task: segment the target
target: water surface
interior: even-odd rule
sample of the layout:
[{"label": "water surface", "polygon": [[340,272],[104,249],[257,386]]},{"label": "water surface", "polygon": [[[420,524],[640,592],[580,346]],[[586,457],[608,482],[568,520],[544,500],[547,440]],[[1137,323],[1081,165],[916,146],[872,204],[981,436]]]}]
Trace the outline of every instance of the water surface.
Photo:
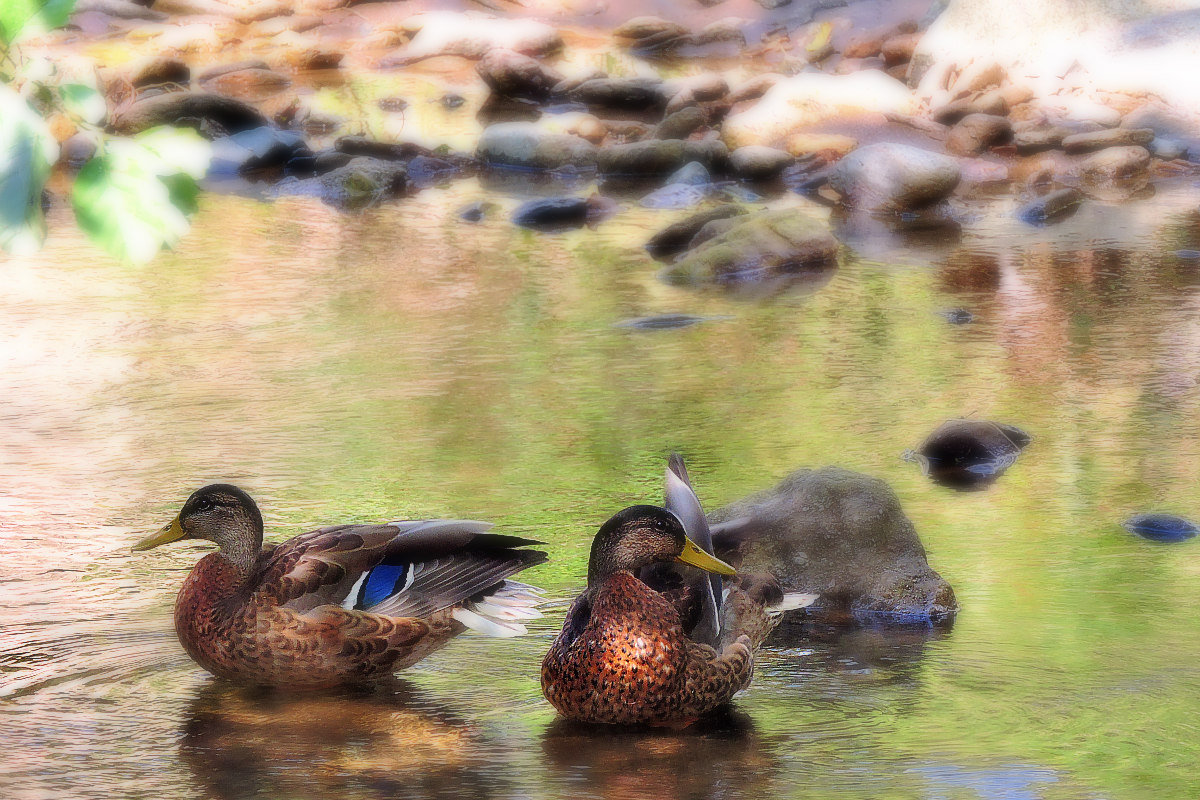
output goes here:
[{"label": "water surface", "polygon": [[[682,212],[640,210],[635,199],[596,229],[546,235],[515,229],[505,217],[523,198],[494,194],[471,179],[350,218],[303,198],[273,203],[210,195],[184,244],[143,270],[116,265],[90,248],[56,209],[48,248],[33,259],[6,259],[0,309],[0,605],[0,785],[6,798],[541,798],[698,797],[1071,799],[1197,797],[1200,711],[1199,544],[1160,545],[1131,536],[1119,523],[1141,510],[1200,515],[1200,263],[1176,252],[1200,248],[1196,186],[1159,184],[1157,196],[1118,205],[1090,203],[1061,225],[1037,230],[1016,222],[1009,199],[977,205],[959,237],[893,237],[842,227],[847,247],[837,273],[765,294],[665,287],[640,244]],[[463,637],[374,695],[298,698],[240,692],[213,681],[182,654],[170,628],[173,593],[204,547],[184,545],[133,555],[129,544],[171,518],[190,491],[211,480],[235,481],[259,499],[273,540],[323,524],[438,515],[481,518],[550,543],[555,560],[526,574],[564,600],[581,588],[590,534],[619,507],[659,499],[665,454],[680,450],[709,508],[769,486],[797,467],[837,464],[888,480],[963,607],[953,629],[787,629],[763,651],[754,685],[737,700],[731,717],[692,734],[601,735],[564,726],[540,696],[536,668],[565,611],[560,603],[522,640]],[[1035,437],[1015,465],[988,491],[961,494],[932,484],[900,456],[946,418],[971,415],[1017,425]],[[670,313],[703,318],[689,327],[644,329],[618,323]],[[455,211],[480,198],[503,206],[478,225],[461,222]],[[950,325],[942,312],[960,307],[975,315],[969,325]]]}]

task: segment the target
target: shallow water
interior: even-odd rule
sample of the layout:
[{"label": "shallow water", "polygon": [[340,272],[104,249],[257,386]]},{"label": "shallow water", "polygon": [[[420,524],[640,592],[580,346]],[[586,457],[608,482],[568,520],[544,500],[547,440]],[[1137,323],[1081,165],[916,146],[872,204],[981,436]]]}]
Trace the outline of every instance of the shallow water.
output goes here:
[{"label": "shallow water", "polygon": [[[837,273],[765,294],[698,291],[661,285],[640,244],[683,212],[646,211],[633,199],[595,229],[547,235],[518,230],[506,218],[523,198],[487,192],[471,179],[350,218],[303,198],[269,203],[210,195],[183,246],[141,270],[113,264],[79,239],[61,209],[52,214],[52,241],[39,257],[4,261],[7,289],[0,298],[0,605],[0,785],[4,798],[712,797],[1069,799],[1196,797],[1200,715],[1199,542],[1165,545],[1137,539],[1120,526],[1134,512],[1156,510],[1200,517],[1200,261],[1175,253],[1200,248],[1197,186],[1160,184],[1156,196],[1120,205],[1088,204],[1063,224],[1038,230],[1017,223],[1010,199],[976,204],[960,236],[889,237],[846,222],[838,231],[848,244]],[[528,637],[504,642],[464,636],[374,696],[295,698],[246,694],[215,683],[185,657],[171,633],[170,608],[178,584],[204,548],[183,545],[134,556],[128,545],[172,516],[190,490],[214,479],[239,483],[258,498],[273,539],[326,523],[435,515],[476,517],[551,543],[554,561],[525,574],[563,599],[580,588],[591,532],[619,507],[660,498],[665,454],[683,452],[702,500],[711,508],[770,485],[796,467],[839,464],[889,481],[963,608],[953,629],[786,630],[763,651],[754,685],[736,701],[733,718],[689,734],[598,734],[563,727],[540,696],[536,669],[566,606],[558,603]],[[1034,443],[989,490],[962,494],[934,485],[901,456],[944,419],[967,414],[1017,425],[1034,435]],[[670,313],[702,318],[689,327],[622,327],[621,322]],[[478,225],[458,220],[457,209],[484,197],[502,206]],[[953,326],[942,312],[966,308],[975,321]]]}]

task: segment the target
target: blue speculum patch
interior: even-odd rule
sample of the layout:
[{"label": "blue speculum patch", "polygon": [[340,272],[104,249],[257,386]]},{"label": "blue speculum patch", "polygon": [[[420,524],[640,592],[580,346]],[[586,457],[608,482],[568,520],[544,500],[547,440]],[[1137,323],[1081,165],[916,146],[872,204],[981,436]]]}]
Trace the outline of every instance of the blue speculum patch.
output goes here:
[{"label": "blue speculum patch", "polygon": [[369,573],[360,590],[358,602],[354,606],[359,609],[368,608],[382,601],[403,587],[408,568],[407,564],[392,565],[384,563],[377,566]]},{"label": "blue speculum patch", "polygon": [[1123,527],[1137,535],[1153,541],[1164,542],[1180,542],[1194,537],[1200,530],[1195,523],[1176,515],[1156,513],[1136,515],[1123,522]]}]

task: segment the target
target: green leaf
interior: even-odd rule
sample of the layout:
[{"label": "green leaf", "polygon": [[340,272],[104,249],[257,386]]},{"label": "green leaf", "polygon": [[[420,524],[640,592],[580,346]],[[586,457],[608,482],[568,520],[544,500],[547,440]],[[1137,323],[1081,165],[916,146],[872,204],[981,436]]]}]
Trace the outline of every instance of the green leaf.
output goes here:
[{"label": "green leaf", "polygon": [[162,175],[181,173],[198,180],[203,178],[207,172],[211,159],[212,152],[210,143],[192,129],[160,126],[145,131],[135,136],[133,140],[160,159],[162,164],[158,171]]},{"label": "green leaf", "polygon": [[41,202],[42,191],[53,164],[58,159],[58,145],[41,117],[17,94],[6,87],[0,87],[0,248],[16,254],[24,255],[37,251],[44,240],[46,231]]},{"label": "green leaf", "polygon": [[103,121],[107,112],[106,102],[102,94],[91,86],[79,83],[67,83],[58,87],[64,108],[87,123],[95,125]]},{"label": "green leaf", "polygon": [[63,26],[67,21],[75,6],[75,0],[0,0],[0,43],[11,44],[23,36],[33,35]]}]

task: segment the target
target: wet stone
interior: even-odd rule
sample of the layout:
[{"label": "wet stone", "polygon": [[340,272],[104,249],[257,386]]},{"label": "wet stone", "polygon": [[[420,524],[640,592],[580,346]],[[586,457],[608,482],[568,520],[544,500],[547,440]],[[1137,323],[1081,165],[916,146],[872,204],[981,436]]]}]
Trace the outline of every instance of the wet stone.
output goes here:
[{"label": "wet stone", "polygon": [[664,260],[684,250],[700,230],[709,222],[744,215],[748,212],[741,205],[725,204],[692,215],[661,230],[648,241],[644,248],[654,258]]},{"label": "wet stone", "polygon": [[1016,130],[1014,134],[1013,143],[1019,155],[1031,155],[1060,148],[1064,138],[1071,133],[1066,129],[1058,126]]},{"label": "wet stone", "polygon": [[1077,189],[1069,187],[1054,191],[1037,198],[1022,206],[1017,212],[1018,218],[1029,224],[1040,226],[1063,220],[1072,215],[1083,201],[1083,193]]},{"label": "wet stone", "polygon": [[496,208],[496,204],[486,201],[476,201],[461,208],[457,211],[457,217],[467,222],[477,223],[483,220],[490,212]]},{"label": "wet stone", "polygon": [[587,80],[567,93],[567,98],[572,101],[582,103],[588,106],[615,110],[640,111],[664,108],[667,101],[663,94],[661,81],[635,78],[625,79],[604,78]]},{"label": "wet stone", "polygon": [[1200,529],[1196,524],[1182,517],[1170,514],[1158,513],[1148,513],[1132,516],[1123,523],[1123,527],[1131,533],[1152,541],[1166,543],[1175,543],[1185,541],[1196,536]]},{"label": "wet stone", "polygon": [[959,155],[974,155],[984,152],[993,146],[1005,144],[1012,139],[1012,127],[1006,117],[975,113],[967,115],[952,128],[946,139],[946,151]]},{"label": "wet stone", "polygon": [[730,152],[730,164],[736,175],[749,180],[769,180],[777,177],[796,160],[790,153],[770,147],[758,145],[748,145]]},{"label": "wet stone", "polygon": [[1031,440],[1028,434],[1015,427],[983,420],[955,419],[946,422],[934,431],[919,447],[916,456],[931,479],[940,485],[961,489],[979,489],[991,484],[1008,469]]},{"label": "wet stone", "polygon": [[311,157],[312,153],[300,133],[265,126],[215,139],[212,144],[213,154],[209,169],[209,175],[226,175],[243,174],[255,170],[282,166],[297,158]]},{"label": "wet stone", "polygon": [[541,100],[549,97],[551,89],[564,79],[561,74],[532,57],[509,50],[495,49],[488,52],[476,65],[476,71],[493,92],[501,96]]},{"label": "wet stone", "polygon": [[187,64],[177,58],[160,56],[141,60],[133,67],[129,79],[130,83],[136,88],[140,88],[162,84],[177,84],[186,87],[190,82],[191,72]]},{"label": "wet stone", "polygon": [[954,158],[905,145],[882,143],[858,148],[841,160],[830,176],[830,186],[842,196],[844,205],[871,210],[905,210],[932,205],[948,196],[962,179],[960,169]]},{"label": "wet stone", "polygon": [[1096,182],[1122,181],[1144,175],[1150,164],[1150,152],[1144,148],[1139,146],[1122,146],[1103,149],[1087,157],[1080,165],[1080,174],[1089,181]]},{"label": "wet stone", "polygon": [[517,208],[512,217],[513,223],[521,227],[539,230],[562,230],[585,225],[588,220],[589,204],[585,198],[544,198],[528,201]]},{"label": "wet stone", "polygon": [[688,106],[667,116],[655,129],[653,137],[657,139],[686,139],[693,133],[707,124],[707,118],[703,110],[695,106]]}]

